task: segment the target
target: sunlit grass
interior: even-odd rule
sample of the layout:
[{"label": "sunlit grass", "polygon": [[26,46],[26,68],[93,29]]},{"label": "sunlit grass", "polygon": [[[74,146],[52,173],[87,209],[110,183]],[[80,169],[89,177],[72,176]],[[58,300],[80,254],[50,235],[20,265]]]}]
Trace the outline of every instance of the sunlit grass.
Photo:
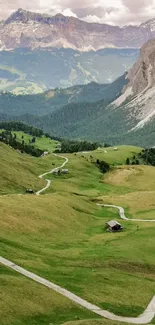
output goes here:
[{"label": "sunlit grass", "polygon": [[[154,213],[154,196],[155,192],[154,175],[155,171],[153,167],[142,166],[116,167],[106,175],[101,174],[98,168],[85,157],[68,153],[69,162],[66,166],[70,174],[61,176],[47,175],[53,181],[48,191],[39,197],[23,195],[7,197],[0,197],[1,216],[0,220],[1,238],[1,255],[21,266],[56,283],[104,309],[109,310],[119,315],[130,316],[138,316],[146,307],[155,292],[155,261],[154,256],[155,234],[155,223],[133,223],[129,221],[121,221],[117,210],[96,207],[95,202],[100,201],[106,203],[121,205],[126,209],[127,216],[141,218],[152,218]],[[6,303],[3,315],[3,325],[42,325],[50,323],[56,325],[71,321],[70,325],[100,324],[113,325],[117,323],[106,320],[93,320],[95,316],[72,306],[69,302],[58,296],[53,304],[54,293],[48,290],[48,297],[42,287],[39,292],[37,288],[41,287],[33,283],[32,292],[32,299],[30,296],[29,281],[20,276],[20,280],[13,274],[13,285],[9,280],[7,271],[4,270],[3,278],[5,286],[5,290],[3,298]],[[27,180],[33,175],[32,182],[37,182],[35,186],[41,188],[44,181],[38,180],[38,175],[49,170],[54,166],[60,165],[64,160],[50,155],[44,158],[32,158],[18,153],[2,144],[0,147],[3,153],[1,163],[3,167],[2,182],[2,190],[6,192],[13,188],[17,191],[22,189],[20,184],[22,177],[23,187],[28,186]],[[120,221],[125,229],[120,233],[110,233],[105,230],[105,223],[112,219]],[[16,176],[16,185],[12,186],[13,172]],[[76,316],[88,322],[76,322]],[[36,297],[40,296],[41,302],[35,299],[34,290],[36,290]],[[7,184],[5,177],[10,170]],[[19,309],[20,299],[23,307]],[[6,153],[10,159],[6,159]],[[10,309],[14,310],[10,315]],[[31,304],[31,308],[27,307]]]}]

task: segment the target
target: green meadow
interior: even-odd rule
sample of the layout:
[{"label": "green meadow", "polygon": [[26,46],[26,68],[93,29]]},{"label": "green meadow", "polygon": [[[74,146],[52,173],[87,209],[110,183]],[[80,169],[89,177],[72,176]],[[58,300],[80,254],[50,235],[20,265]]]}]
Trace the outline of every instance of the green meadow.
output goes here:
[{"label": "green meadow", "polygon": [[[40,137],[35,137],[35,143],[32,144],[33,146],[42,150],[52,152],[56,149],[58,144],[59,144],[59,141],[56,141],[49,138],[47,138],[44,136]],[[29,141],[31,141],[33,137],[33,136],[30,135],[21,131],[12,131],[12,134],[16,134],[18,140],[20,141],[25,140],[23,141],[27,144],[29,144]]]},{"label": "green meadow", "polygon": [[132,159],[134,155],[136,155],[142,151],[142,148],[132,146],[128,146],[122,145],[123,146],[113,147],[103,148],[99,148],[93,152],[79,153],[79,155],[86,157],[88,160],[93,159],[93,160],[98,159],[103,160],[112,165],[118,166],[119,165],[125,164],[127,158]]},{"label": "green meadow", "polygon": [[[0,144],[3,170],[2,177],[2,194],[21,193],[21,195],[0,196],[0,203],[1,255],[19,265],[67,289],[102,308],[122,316],[137,316],[142,313],[155,293],[155,260],[154,256],[155,238],[155,223],[121,221],[117,210],[97,207],[96,202],[120,205],[125,208],[127,216],[142,219],[153,219],[155,210],[154,198],[155,194],[155,186],[154,182],[155,170],[152,166],[121,166],[125,161],[127,157],[132,157],[134,153],[139,152],[140,148],[130,147],[119,147],[116,152],[111,148],[107,149],[106,158],[113,166],[111,171],[105,175],[101,174],[95,164],[90,161],[90,155],[102,160],[105,153],[96,151],[90,154],[67,154],[69,161],[65,168],[69,169],[69,174],[60,176],[48,175],[48,179],[52,180],[51,186],[45,193],[38,197],[34,195],[25,195],[22,189],[29,185],[38,189],[44,186],[45,182],[39,179],[38,175],[51,169],[53,165],[60,165],[63,160],[51,155],[41,158],[34,158],[19,154],[12,149]],[[119,323],[103,319],[94,314],[90,313],[50,290],[7,269],[2,266],[1,281],[3,290],[2,299],[3,306],[0,310],[1,325],[42,325],[46,324],[85,325],[114,325]],[[122,233],[108,233],[105,228],[105,223],[112,219],[121,222],[124,228]],[[5,175],[9,169],[9,173],[6,182]],[[16,181],[11,181],[15,173]],[[10,159],[5,159],[6,153]],[[26,182],[31,178],[31,184]]]}]

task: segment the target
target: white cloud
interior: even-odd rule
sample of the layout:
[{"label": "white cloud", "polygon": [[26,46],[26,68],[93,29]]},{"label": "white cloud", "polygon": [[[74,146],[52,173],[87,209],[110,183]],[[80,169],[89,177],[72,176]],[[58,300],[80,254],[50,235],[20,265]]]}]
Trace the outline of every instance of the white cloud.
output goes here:
[{"label": "white cloud", "polygon": [[72,16],[80,18],[89,22],[95,22],[115,24],[123,25],[128,24],[137,24],[139,23],[155,17],[155,0],[77,0],[29,0],[0,0],[0,18],[2,19],[7,17],[11,12],[21,8],[28,10],[41,12],[48,13],[53,15],[57,13],[61,13],[67,16]]},{"label": "white cloud", "polygon": [[70,8],[66,8],[68,9],[63,10],[62,14],[65,16],[72,17],[70,16],[77,18],[77,16]]},{"label": "white cloud", "polygon": [[100,23],[100,21],[101,21],[99,17],[95,15],[86,15],[88,16],[84,17],[84,20],[90,23],[95,22],[96,23]]}]

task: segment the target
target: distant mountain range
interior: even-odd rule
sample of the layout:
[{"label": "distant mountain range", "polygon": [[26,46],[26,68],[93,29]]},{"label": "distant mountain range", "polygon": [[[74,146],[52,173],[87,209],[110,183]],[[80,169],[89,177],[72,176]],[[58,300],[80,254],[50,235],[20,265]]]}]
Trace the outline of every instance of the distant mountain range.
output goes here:
[{"label": "distant mountain range", "polygon": [[86,84],[91,82],[102,83],[108,83],[112,82],[131,68],[138,58],[140,47],[147,41],[155,37],[155,18],[138,26],[126,26],[122,27],[103,24],[91,23],[85,22],[73,17],[66,17],[61,14],[54,16],[30,12],[25,10],[19,9],[4,21],[0,22],[0,91],[9,91],[18,94],[31,94],[44,92],[49,89],[54,88],[70,87],[79,84]]},{"label": "distant mountain range", "polygon": [[139,50],[135,49],[105,49],[94,52],[95,51],[85,52],[81,52],[70,49],[58,49],[55,48],[46,50],[42,49],[37,49],[33,51],[29,49],[17,49],[10,51],[0,51],[0,91],[9,91],[18,94],[31,94],[44,92],[49,89],[54,88],[70,87],[74,85],[90,83],[92,81],[98,83],[109,83],[115,80],[132,66],[135,62],[138,56]]},{"label": "distant mountain range", "polygon": [[67,17],[60,14],[53,16],[31,12],[20,9],[15,12],[6,20],[0,24],[0,30],[1,50],[12,50],[18,48],[40,49],[55,48],[68,48],[80,51],[95,51],[106,48],[139,48],[147,41],[155,37],[155,19],[149,21],[139,26],[127,26],[121,27],[95,23],[88,23],[73,17]]},{"label": "distant mountain range", "polygon": [[[60,15],[53,17],[28,12],[20,9],[0,25],[1,47],[6,50],[0,51],[0,90],[4,90],[0,97],[0,120],[20,120],[41,128],[46,132],[61,137],[79,138],[102,142],[108,142],[112,144],[132,144],[144,146],[155,146],[155,39],[155,19],[139,26],[127,26],[123,28],[97,24],[89,24],[74,18],[64,17]],[[70,45],[64,46],[62,41],[60,48],[52,47],[51,40],[60,39],[61,35]],[[139,56],[139,46],[148,38],[152,39],[142,46]],[[111,48],[99,50],[101,44],[106,45]],[[86,49],[88,43],[92,45],[95,51]],[[41,94],[31,95],[14,95],[41,92]],[[12,91],[16,94],[5,93],[6,90]]]},{"label": "distant mountain range", "polygon": [[142,47],[138,61],[129,72],[121,77],[111,84],[101,85],[94,83],[88,85],[78,86],[66,89],[58,89],[49,91],[44,94],[29,96],[16,96],[9,94],[4,94],[0,96],[0,116],[1,120],[19,120],[38,127],[51,134],[61,137],[76,138],[85,139],[113,144],[132,144],[144,146],[155,146],[155,46],[155,40],[151,40]]}]

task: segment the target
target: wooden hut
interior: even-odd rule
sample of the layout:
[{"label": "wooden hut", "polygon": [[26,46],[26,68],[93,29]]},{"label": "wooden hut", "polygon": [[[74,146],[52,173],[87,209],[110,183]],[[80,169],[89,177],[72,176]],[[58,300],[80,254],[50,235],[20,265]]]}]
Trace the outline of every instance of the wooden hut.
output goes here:
[{"label": "wooden hut", "polygon": [[111,232],[117,232],[123,230],[123,228],[121,224],[114,220],[112,220],[106,223],[106,225],[107,230],[109,230]]}]

